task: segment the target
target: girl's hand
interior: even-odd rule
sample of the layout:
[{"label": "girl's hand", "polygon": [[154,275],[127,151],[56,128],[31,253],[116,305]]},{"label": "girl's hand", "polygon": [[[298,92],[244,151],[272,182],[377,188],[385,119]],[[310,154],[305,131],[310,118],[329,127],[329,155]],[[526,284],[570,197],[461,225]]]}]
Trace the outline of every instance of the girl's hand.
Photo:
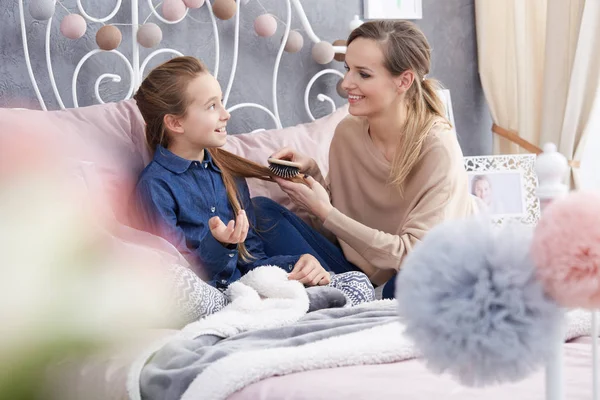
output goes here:
[{"label": "girl's hand", "polygon": [[296,183],[280,178],[274,178],[274,179],[283,191],[291,198],[294,203],[307,210],[319,218],[323,222],[327,217],[332,208],[328,193],[322,185],[309,176],[305,176],[305,179],[309,186],[300,183]]},{"label": "girl's hand", "polygon": [[224,224],[218,216],[212,217],[209,221],[209,226],[211,233],[216,240],[224,244],[234,244],[243,243],[246,239],[249,227],[249,223],[246,214],[244,210],[240,210],[235,221],[233,220],[229,221],[227,225]]},{"label": "girl's hand", "polygon": [[300,258],[288,276],[288,279],[300,281],[302,283],[307,286],[326,285],[330,283],[330,273],[324,269],[317,259],[310,254],[303,254]]},{"label": "girl's hand", "polygon": [[300,172],[303,173],[308,172],[313,167],[315,163],[314,159],[311,158],[288,147],[283,147],[285,148],[280,149],[271,155],[270,158],[279,159],[289,161],[300,164]]}]

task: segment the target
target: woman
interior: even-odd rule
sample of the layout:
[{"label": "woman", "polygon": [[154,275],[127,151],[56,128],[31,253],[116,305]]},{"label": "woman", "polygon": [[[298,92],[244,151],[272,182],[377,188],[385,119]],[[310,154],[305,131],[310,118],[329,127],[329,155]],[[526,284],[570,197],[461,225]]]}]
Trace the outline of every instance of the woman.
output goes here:
[{"label": "woman", "polygon": [[301,172],[308,174],[310,187],[277,178],[278,184],[298,205],[308,210],[324,230],[337,238],[347,260],[368,275],[375,285],[386,284],[383,293],[385,298],[394,297],[394,278],[406,256],[431,228],[443,221],[466,217],[474,212],[475,204],[469,193],[467,174],[463,166],[463,156],[455,132],[445,118],[444,105],[436,93],[439,86],[436,81],[426,77],[430,69],[431,49],[423,33],[413,23],[406,21],[369,21],[350,33],[345,59],[347,72],[341,85],[349,96],[349,115],[337,126],[330,150],[328,179],[324,180],[315,161],[288,148],[280,149],[273,157],[295,161],[301,165]]}]

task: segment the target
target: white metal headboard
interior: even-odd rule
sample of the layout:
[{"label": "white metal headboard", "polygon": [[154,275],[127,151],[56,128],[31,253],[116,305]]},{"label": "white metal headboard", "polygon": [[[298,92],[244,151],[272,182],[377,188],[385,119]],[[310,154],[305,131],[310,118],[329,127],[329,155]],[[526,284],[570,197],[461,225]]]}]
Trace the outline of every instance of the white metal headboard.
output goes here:
[{"label": "white metal headboard", "polygon": [[[244,108],[255,108],[263,111],[268,114],[278,128],[282,127],[279,111],[277,86],[279,67],[291,27],[292,11],[293,6],[305,32],[313,43],[317,43],[321,41],[314,32],[303,8],[300,0],[284,0],[286,7],[286,25],[284,35],[280,45],[273,69],[272,82],[272,108],[260,104],[245,102],[228,107],[229,112]],[[153,51],[144,60],[140,60],[140,46],[137,40],[137,32],[140,25],[139,6],[139,0],[131,0],[131,41],[132,57],[131,61],[118,50],[110,50],[125,63],[131,78],[130,86],[125,98],[130,98],[141,82],[143,76],[148,63],[157,55],[167,53],[178,55],[184,55],[175,49],[163,48]],[[25,21],[23,0],[18,0],[23,47],[27,70],[36,95],[42,109],[47,110],[44,99],[38,87],[35,75],[31,65]],[[237,8],[235,16],[234,48],[233,63],[229,78],[224,95],[224,103],[227,108],[229,98],[235,79],[239,51],[240,17],[243,7],[247,0],[237,0]],[[52,16],[47,22],[45,42],[46,63],[51,85],[55,97],[61,109],[66,108],[57,87],[53,71],[50,50],[50,43],[52,20]],[[215,57],[213,73],[218,78],[220,59],[220,41],[217,20],[213,12],[211,3],[207,0],[204,5],[211,19],[215,40]],[[343,74],[339,71],[334,69],[324,69],[313,76],[307,84],[304,94],[304,103],[306,112],[311,120],[315,119],[310,109],[309,102],[309,96],[310,90],[317,79],[326,74],[332,74],[343,78]],[[113,10],[107,15],[103,17],[93,17],[86,12],[80,0],[76,0],[78,11],[89,22],[105,23],[111,20],[121,8],[123,0],[117,0]],[[84,63],[90,58],[104,50],[96,49],[88,52],[78,63],[73,74],[71,89],[74,107],[78,107],[77,90],[77,82],[80,71]],[[188,16],[188,8],[182,18],[176,21],[168,21],[155,10],[163,3],[153,4],[153,0],[147,0],[151,13],[141,24],[153,16],[165,24],[178,24]],[[104,73],[97,78],[94,85],[95,97],[99,103],[104,103],[99,92],[99,87],[103,80],[109,79],[115,82],[121,82],[122,76],[111,73]],[[333,98],[319,92],[317,99],[322,102],[326,101],[331,104],[333,112],[336,108]],[[333,46],[335,53],[345,53],[346,46]]]}]

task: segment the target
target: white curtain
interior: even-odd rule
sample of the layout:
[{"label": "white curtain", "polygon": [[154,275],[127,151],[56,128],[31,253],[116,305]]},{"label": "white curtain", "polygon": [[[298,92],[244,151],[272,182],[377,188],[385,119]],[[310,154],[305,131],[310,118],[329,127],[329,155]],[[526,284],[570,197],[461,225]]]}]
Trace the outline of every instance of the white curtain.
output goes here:
[{"label": "white curtain", "polygon": [[494,135],[494,154],[512,154],[522,152],[538,152],[545,142],[554,142],[569,161],[572,168],[571,182],[574,187],[582,187],[581,176],[596,177],[591,169],[600,170],[589,146],[596,146],[594,154],[600,150],[600,103],[597,99],[600,85],[600,0],[476,0],[476,17],[480,75],[484,92],[490,108],[496,131],[524,145],[525,149],[505,139],[499,135]]},{"label": "white curtain", "polygon": [[[600,0],[548,0],[548,22],[544,84],[545,89],[542,118],[541,143],[550,142],[557,144],[559,150],[572,164],[571,184],[576,188],[591,185],[582,181],[582,172],[590,178],[594,177],[593,169],[600,171],[599,167],[594,165],[598,156],[593,157],[589,150],[594,149],[598,154],[598,136],[600,132],[600,105],[598,101],[598,92],[600,81]],[[584,151],[588,156],[583,159]],[[586,149],[586,145],[595,146]]]},{"label": "white curtain", "polygon": [[[479,71],[483,88],[494,124],[508,131],[518,132],[519,136],[529,142],[534,144],[539,142],[543,88],[544,49],[546,42],[546,10],[548,0],[476,0],[475,5]],[[494,154],[512,154],[527,151],[498,135],[494,135]]]}]

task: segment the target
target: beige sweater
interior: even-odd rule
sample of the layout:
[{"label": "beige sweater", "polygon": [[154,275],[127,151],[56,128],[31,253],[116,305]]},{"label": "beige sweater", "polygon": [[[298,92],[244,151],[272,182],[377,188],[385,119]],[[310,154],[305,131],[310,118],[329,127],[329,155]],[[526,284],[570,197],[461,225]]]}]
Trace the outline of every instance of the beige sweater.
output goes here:
[{"label": "beige sweater", "polygon": [[337,126],[331,145],[329,156],[329,174],[325,182],[317,166],[309,173],[328,188],[334,208],[326,218],[323,227],[337,238],[347,259],[365,272],[375,284],[383,284],[400,268],[405,256],[424,236],[431,228],[443,221],[465,217],[476,211],[476,205],[468,189],[468,177],[463,166],[463,156],[455,132],[447,125],[441,122],[434,125],[424,143],[420,158],[404,185],[404,196],[400,195],[398,188],[388,184],[391,164],[375,146],[368,133],[368,122],[363,118],[348,116]]}]

